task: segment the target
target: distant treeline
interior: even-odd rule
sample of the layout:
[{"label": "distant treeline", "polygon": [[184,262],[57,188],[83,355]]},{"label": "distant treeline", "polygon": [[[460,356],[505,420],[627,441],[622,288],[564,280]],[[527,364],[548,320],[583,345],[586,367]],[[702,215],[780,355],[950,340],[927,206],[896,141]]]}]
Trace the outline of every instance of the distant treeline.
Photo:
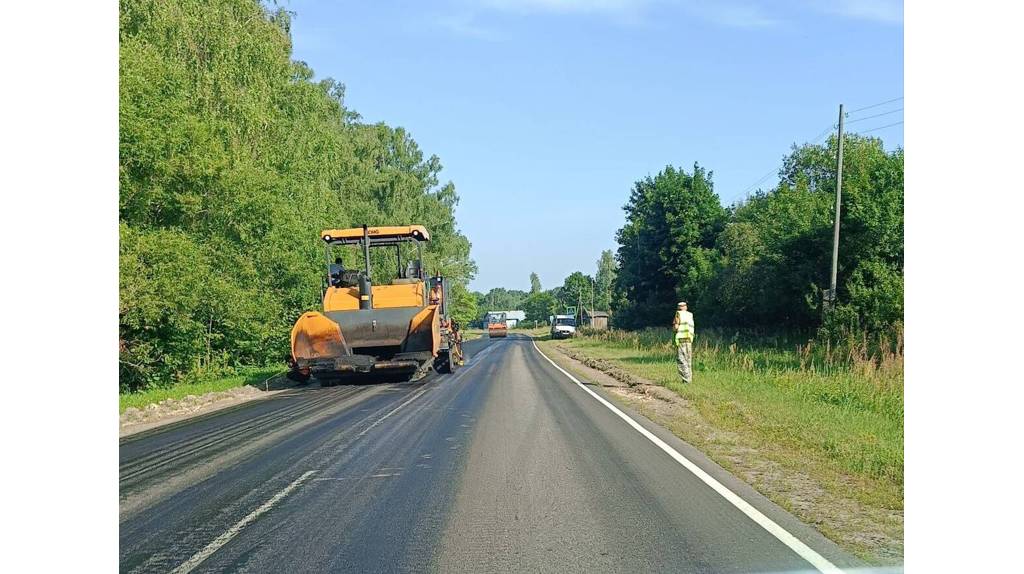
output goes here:
[{"label": "distant treeline", "polygon": [[824,145],[796,146],[782,162],[779,184],[726,209],[713,189],[712,174],[696,164],[690,172],[672,166],[636,182],[624,207],[627,221],[615,236],[619,245],[613,261],[611,251],[602,252],[594,278],[575,270],[561,286],[542,292],[536,277],[531,277],[532,293],[499,288],[475,295],[481,310],[526,309],[531,320],[544,321],[549,314],[581,301],[585,307],[612,311],[612,324],[618,328],[635,329],[669,324],[677,301],[686,299],[701,325],[788,331],[822,329],[826,338],[901,329],[903,316],[904,224],[903,149],[886,152],[880,139],[849,135],[844,139],[844,174],[837,290],[839,302],[833,313],[822,313],[822,289],[828,287],[831,262],[836,171],[836,137]]},{"label": "distant treeline", "polygon": [[544,291],[536,273],[531,273],[530,278],[531,287],[529,292],[514,289],[494,288],[486,293],[474,292],[480,316],[490,311],[522,310],[526,312],[527,322],[533,324],[546,323],[551,315],[566,313],[568,307],[584,309],[608,310],[612,299],[612,287],[615,276],[615,260],[612,250],[606,250],[601,253],[596,265],[596,274],[587,275],[579,271],[574,272],[565,279],[562,285]]},{"label": "distant treeline", "polygon": [[614,287],[615,324],[628,329],[664,324],[677,300],[687,300],[702,324],[736,327],[801,328],[826,327],[830,333],[882,331],[903,323],[904,220],[903,149],[887,153],[879,139],[847,134],[844,140],[843,200],[841,205],[837,308],[823,321],[821,289],[828,287],[832,249],[837,139],[833,136],[827,144],[796,147],[783,161],[778,186],[724,209],[713,189],[711,173],[696,165],[690,173],[670,166],[655,176],[636,182],[625,208],[627,222],[618,232],[618,270]]},{"label": "distant treeline", "polygon": [[120,9],[120,387],[122,391],[169,383],[197,374],[229,370],[237,366],[280,362],[287,354],[290,327],[300,312],[318,306],[325,255],[317,234],[324,228],[419,223],[427,226],[433,237],[426,250],[426,270],[442,272],[456,281],[453,294],[460,316],[467,320],[475,316],[474,301],[464,287],[477,270],[469,255],[470,243],[457,229],[453,211],[459,199],[452,184],[438,181],[441,165],[437,157],[426,157],[404,129],[360,122],[359,115],[344,106],[344,86],[330,79],[317,81],[308,65],[291,59],[290,18],[283,9],[269,10],[256,0],[121,0]]}]

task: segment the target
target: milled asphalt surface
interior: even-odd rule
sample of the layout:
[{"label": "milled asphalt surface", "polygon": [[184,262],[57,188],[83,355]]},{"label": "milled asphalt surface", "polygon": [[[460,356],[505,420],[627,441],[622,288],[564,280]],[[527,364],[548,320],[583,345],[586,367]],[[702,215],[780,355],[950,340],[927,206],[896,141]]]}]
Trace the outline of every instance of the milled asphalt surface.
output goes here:
[{"label": "milled asphalt surface", "polygon": [[[566,377],[541,356],[527,338],[512,336],[504,340],[478,339],[467,344],[468,364],[454,375],[432,376],[418,382],[299,388],[274,397],[122,439],[120,447],[120,569],[124,572],[326,572],[776,572],[815,571],[812,566]],[[859,562],[650,421],[629,412],[632,417],[838,567],[860,566]]]}]

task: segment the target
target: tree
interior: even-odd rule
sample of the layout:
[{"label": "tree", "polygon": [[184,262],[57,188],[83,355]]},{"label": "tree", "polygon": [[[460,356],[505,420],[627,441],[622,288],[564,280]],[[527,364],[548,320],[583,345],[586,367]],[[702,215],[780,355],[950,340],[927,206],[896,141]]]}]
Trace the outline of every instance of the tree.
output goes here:
[{"label": "tree", "polygon": [[[826,144],[795,147],[783,161],[778,187],[759,193],[734,209],[732,221],[718,238],[715,287],[701,308],[710,310],[712,322],[735,325],[779,326],[812,328],[821,325],[821,288],[827,285],[831,262],[835,180],[836,141],[834,137]],[[839,308],[830,317],[831,328],[878,331],[903,320],[903,150],[886,153],[880,140],[847,134],[844,144],[844,173],[838,284]]]},{"label": "tree", "polygon": [[666,323],[679,299],[696,300],[704,294],[714,275],[715,241],[725,224],[727,214],[713,190],[712,175],[695,163],[692,175],[670,165],[653,178],[649,176],[635,183],[628,202],[625,206],[626,223],[617,233],[619,266],[613,282],[612,308],[616,313],[616,323],[627,328],[636,328]]},{"label": "tree", "polygon": [[557,301],[553,295],[548,292],[539,291],[529,295],[524,305],[524,309],[527,316],[527,320],[538,324],[547,323],[550,316],[556,313]]},{"label": "tree", "polygon": [[[459,232],[453,212],[459,198],[452,183],[440,181],[441,164],[437,156],[426,157],[407,131],[381,123],[365,124],[344,104],[344,86],[331,79],[315,81],[312,68],[291,59],[289,13],[251,0],[123,0],[120,4],[119,166],[120,298],[119,321],[121,390],[133,390],[248,365],[278,362],[288,352],[290,327],[301,313],[319,304],[323,267],[321,229],[420,222],[432,232],[424,254],[426,268],[464,287],[476,272],[467,238]],[[375,264],[375,274],[391,267],[394,260],[382,253]]]},{"label": "tree", "polygon": [[536,272],[531,272],[530,277],[531,290],[530,291],[531,294],[535,294],[541,292],[542,288],[541,283],[539,277]]},{"label": "tree", "polygon": [[[636,182],[625,207],[626,221],[617,234],[618,248],[613,259],[611,251],[601,252],[594,281],[578,270],[565,279],[564,284],[545,293],[551,300],[531,295],[527,302],[534,320],[545,319],[552,299],[557,312],[568,306],[591,306],[591,289],[598,309],[610,302],[618,327],[631,328],[669,324],[676,301],[687,300],[705,326],[788,328],[813,329],[828,337],[863,331],[876,332],[900,327],[903,318],[904,256],[903,221],[903,149],[886,152],[879,139],[846,134],[837,307],[822,323],[821,288],[827,284],[831,258],[836,146],[835,137],[823,145],[794,146],[781,164],[779,184],[725,210],[712,189],[711,174],[695,164],[692,175],[670,166],[657,175]],[[506,308],[509,291],[492,290]]]},{"label": "tree", "polygon": [[481,294],[478,298],[478,306],[484,313],[492,311],[498,311],[521,310],[523,304],[528,294],[520,290],[511,290],[498,287],[492,289],[486,294]]},{"label": "tree", "polygon": [[603,250],[597,264],[597,271],[595,279],[596,299],[595,306],[596,310],[607,310],[611,308],[612,288],[616,273],[616,264],[612,250]]},{"label": "tree", "polygon": [[468,325],[472,322],[479,318],[480,314],[478,310],[477,299],[474,293],[469,292],[462,283],[453,283],[449,289],[449,295],[452,301],[451,314],[453,318],[464,326]]},{"label": "tree", "polygon": [[581,272],[577,271],[569,275],[565,280],[559,293],[559,303],[561,308],[568,306],[577,307],[584,306],[589,307],[593,286],[592,279]]}]

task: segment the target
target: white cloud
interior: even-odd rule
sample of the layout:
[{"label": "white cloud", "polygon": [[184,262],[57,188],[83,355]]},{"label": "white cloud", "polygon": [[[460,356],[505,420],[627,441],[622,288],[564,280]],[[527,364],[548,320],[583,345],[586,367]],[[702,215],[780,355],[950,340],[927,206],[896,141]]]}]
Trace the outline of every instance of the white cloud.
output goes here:
[{"label": "white cloud", "polygon": [[759,7],[753,4],[741,4],[718,2],[708,4],[702,3],[692,6],[691,10],[698,13],[708,20],[728,27],[743,28],[758,28],[771,27],[780,24],[781,20],[768,15]]},{"label": "white cloud", "polygon": [[524,15],[535,14],[581,14],[600,15],[627,21],[642,21],[658,8],[674,7],[702,19],[729,27],[749,28],[774,26],[785,22],[784,14],[807,9],[848,18],[867,20],[886,23],[903,23],[903,0],[787,0],[783,1],[747,0],[461,0],[462,5],[471,5],[476,9]]},{"label": "white cloud", "polygon": [[635,23],[646,20],[656,8],[676,7],[698,18],[728,27],[751,28],[777,25],[781,20],[769,15],[759,4],[749,0],[710,1],[696,0],[462,0],[478,9],[523,15],[542,14],[557,14],[562,15],[581,14],[605,16],[624,22]]},{"label": "white cloud", "polygon": [[815,0],[815,4],[817,8],[827,12],[851,18],[868,20],[886,23],[903,23],[903,0]]}]

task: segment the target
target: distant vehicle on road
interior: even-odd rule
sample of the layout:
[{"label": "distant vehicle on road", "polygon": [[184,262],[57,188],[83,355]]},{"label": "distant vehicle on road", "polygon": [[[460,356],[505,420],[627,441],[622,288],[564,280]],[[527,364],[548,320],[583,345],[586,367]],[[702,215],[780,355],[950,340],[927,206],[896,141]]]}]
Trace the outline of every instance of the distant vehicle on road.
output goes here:
[{"label": "distant vehicle on road", "polygon": [[552,320],[551,329],[551,339],[569,338],[574,337],[576,330],[576,323],[574,315],[555,315]]},{"label": "distant vehicle on road", "polygon": [[506,315],[503,313],[489,313],[487,317],[488,323],[487,329],[489,338],[503,338],[507,336],[507,326]]}]

